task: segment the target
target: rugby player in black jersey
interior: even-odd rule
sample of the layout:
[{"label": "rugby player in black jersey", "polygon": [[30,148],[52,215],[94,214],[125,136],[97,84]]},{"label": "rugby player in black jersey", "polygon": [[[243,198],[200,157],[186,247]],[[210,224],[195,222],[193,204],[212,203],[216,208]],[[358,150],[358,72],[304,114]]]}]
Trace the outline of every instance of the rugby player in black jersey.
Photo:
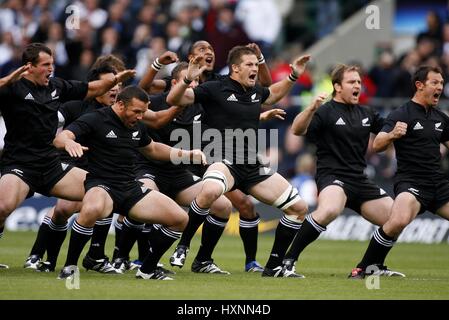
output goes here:
[{"label": "rugby player in black jersey", "polygon": [[401,273],[392,273],[383,267],[387,255],[395,243],[404,228],[418,215],[427,210],[449,220],[449,181],[441,169],[440,143],[449,146],[449,117],[437,107],[444,85],[443,72],[439,67],[422,66],[417,69],[412,78],[412,83],[414,90],[414,95],[410,101],[390,113],[381,131],[374,140],[373,147],[377,152],[383,151],[393,143],[397,160],[397,169],[394,179],[394,186],[395,198],[389,219],[375,232],[361,261],[348,277],[358,279],[363,278],[368,274],[377,274],[389,276],[405,276]]},{"label": "rugby player in black jersey", "polygon": [[[250,198],[238,189],[236,189],[225,194],[239,213],[239,232],[243,242],[246,257],[245,260],[245,271],[250,272],[262,272],[263,268],[256,260],[257,247],[258,227],[260,219]],[[200,225],[207,219],[207,215],[202,214],[198,214],[192,211],[188,224],[170,260],[172,266],[183,267],[189,249],[190,242]],[[201,40],[194,43],[190,49],[188,58],[191,59],[203,54],[204,58],[201,62],[205,67],[199,78],[201,83],[220,79],[225,76],[213,72],[215,63],[215,52],[209,42]],[[140,86],[151,92],[160,92],[169,90],[171,86],[169,82],[162,80],[153,80],[156,73],[164,64],[170,63],[169,57],[172,57],[172,63],[174,58],[173,53],[163,55],[155,61],[150,69],[140,82]],[[258,58],[259,66],[258,76],[261,84],[268,87],[271,83],[271,76],[268,67],[262,54],[259,48],[256,44],[252,43],[247,46],[254,49]],[[187,116],[193,115],[190,121],[200,126],[204,131],[207,124],[204,121],[204,115],[200,104],[195,104],[194,108],[190,107],[186,110]],[[282,117],[283,110],[277,109],[264,112],[260,117],[268,120],[273,117]],[[221,227],[214,231],[210,231],[206,229],[204,242],[208,242],[209,235],[213,238],[219,238]],[[202,176],[206,169],[199,166],[191,166],[190,170],[198,176]],[[214,270],[214,268],[202,268],[202,270]]]},{"label": "rugby player in black jersey", "polygon": [[[45,272],[54,271],[60,248],[65,238],[68,218],[81,209],[81,203],[62,199],[58,199],[56,206],[52,208],[45,218],[40,228],[35,242],[29,256],[23,267]],[[103,273],[117,273],[117,269],[113,268],[104,252],[104,247],[112,216],[97,221],[95,226],[89,251],[83,260],[83,266],[88,270],[93,270]],[[105,107],[111,106],[114,102],[121,83],[117,83],[116,86],[103,95],[91,99],[70,101],[64,104],[58,111],[59,124],[63,129],[83,114]],[[87,76],[88,81],[104,79],[124,70],[124,64],[120,59],[112,55],[99,56]],[[171,120],[182,108],[173,107],[161,112],[146,111],[143,117],[151,127],[156,128],[160,127]],[[80,159],[71,158],[65,151],[61,151],[61,159],[65,162],[84,169],[88,168],[86,156]],[[47,261],[40,260],[47,249]]]},{"label": "rugby player in black jersey", "polygon": [[[201,179],[190,172],[187,166],[183,164],[176,165],[169,162],[164,162],[148,159],[138,154],[138,158],[136,170],[138,179],[151,189],[160,191],[174,200],[181,206],[189,206],[201,189],[202,183]],[[159,142],[172,146],[176,146],[179,141],[171,136],[181,134],[183,138],[192,136],[192,125],[193,119],[199,108],[203,111],[199,105],[193,105],[186,108],[170,123],[158,130],[149,129],[148,133],[153,140]],[[228,199],[222,196],[213,203],[211,209],[213,213],[208,219],[213,226],[219,229],[217,238],[209,239],[207,246],[212,249],[204,250],[205,260],[211,260],[212,251],[219,238],[222,233],[231,212],[232,205]],[[114,264],[117,268],[126,269],[126,257],[128,257],[133,242],[127,243],[123,240],[119,252],[119,257]],[[171,107],[165,102],[168,92],[157,95],[150,96],[151,106],[153,111],[162,111]],[[172,84],[174,85],[183,79],[187,73],[188,64],[185,62],[181,62],[172,70]],[[229,273],[220,269],[215,264],[211,264],[208,269],[208,273]],[[192,81],[191,87],[198,85],[198,81]],[[183,149],[192,150],[190,143],[189,146],[183,146]],[[152,234],[150,231],[150,245]],[[144,119],[143,123],[148,123]]]},{"label": "rugby player in black jersey", "polygon": [[[34,244],[29,255],[24,264],[24,268],[35,269],[42,272],[49,272],[54,271],[61,246],[65,238],[67,231],[67,221],[73,213],[79,212],[81,205],[81,201],[71,201],[62,199],[58,199],[56,205],[48,211],[40,227]],[[82,115],[89,112],[102,108],[111,106],[114,102],[119,89],[120,84],[117,84],[103,95],[91,99],[81,100],[75,100],[64,103],[58,111],[59,127],[64,128]],[[90,249],[84,262],[86,268],[105,273],[115,273],[115,270],[109,262],[104,253],[104,247],[111,222],[113,217],[111,217],[97,221],[95,227]],[[116,70],[107,63],[91,69],[87,76],[87,81],[94,81],[107,78],[116,74]],[[87,170],[87,157],[72,158],[64,151],[60,151],[60,157],[62,162]],[[47,252],[47,261],[41,261],[46,250]]]},{"label": "rugby player in black jersey", "polygon": [[84,170],[61,163],[57,151],[52,144],[56,131],[58,121],[57,112],[62,103],[66,101],[89,98],[102,95],[119,82],[126,80],[136,73],[132,70],[126,70],[116,75],[112,75],[106,79],[90,82],[68,81],[52,76],[53,70],[53,60],[52,51],[46,46],[40,43],[32,43],[25,48],[22,57],[22,62],[27,67],[26,72],[21,78],[14,82],[9,81],[0,87],[1,110],[7,130],[4,149],[1,159],[0,198],[0,234],[2,234],[6,217],[28,197],[37,192],[71,200],[81,200],[84,194],[83,182],[86,174]]},{"label": "rugby player in black jersey", "polygon": [[[222,234],[229,217],[210,215],[203,211],[201,215],[196,212],[192,215],[170,260],[171,266],[183,267],[189,249],[191,240],[200,225],[204,222],[201,247],[191,271],[206,273],[221,273],[220,269],[213,261],[211,257],[213,250]],[[239,229],[244,246],[246,256],[245,263],[245,272],[262,272],[263,268],[256,260],[258,228],[259,218],[249,197],[239,190],[235,190],[225,194],[239,211],[240,216]],[[205,114],[201,105],[197,103],[190,106],[174,119],[171,125],[188,133],[190,143],[187,148],[205,147],[201,140],[201,135],[208,127],[204,119]],[[156,73],[162,66],[177,61],[176,54],[167,51],[156,60],[139,85],[151,91],[158,91],[171,87],[171,83],[160,80],[154,80]],[[202,62],[206,67],[200,78],[206,81],[223,78],[223,76],[212,72],[214,64],[214,50],[207,41],[199,41],[194,43],[190,51],[190,58],[204,54],[206,59]],[[282,119],[285,111],[281,109],[272,109],[262,113],[259,118],[264,121],[274,118]],[[261,82],[271,84],[271,79],[268,68],[264,65],[259,71]],[[206,167],[197,165],[189,165],[189,170],[199,177],[203,177]],[[251,44],[247,46],[255,49],[260,63],[264,64],[263,58],[256,44]],[[166,98],[167,93],[162,97]],[[156,107],[157,103],[151,106]],[[204,261],[209,261],[208,265]],[[129,248],[130,244],[125,246]]]},{"label": "rugby player in black jersey", "polygon": [[[256,52],[251,48],[243,46],[236,46],[229,52],[228,63],[230,70],[230,75],[217,80],[204,82],[194,89],[188,88],[192,80],[203,72],[207,66],[201,66],[201,61],[206,58],[203,54],[190,60],[188,73],[184,80],[172,88],[167,98],[168,103],[174,105],[189,105],[199,102],[203,106],[208,126],[218,132],[210,146],[215,152],[213,158],[217,161],[209,166],[203,177],[204,183],[203,188],[190,207],[189,216],[194,215],[196,211],[209,209],[212,202],[221,195],[236,188],[255,197],[259,200],[282,210],[284,214],[278,226],[272,252],[262,275],[274,276],[282,272],[282,260],[307,211],[307,205],[299,196],[297,191],[282,176],[261,164],[257,154],[257,135],[262,103],[268,105],[274,104],[287,94],[297,79],[304,71],[310,56],[303,56],[295,59],[292,63],[292,72],[289,77],[268,87],[263,87],[257,84],[257,78],[259,63]],[[235,132],[245,132],[254,137],[239,139]]]},{"label": "rugby player in black jersey", "polygon": [[317,239],[321,233],[325,231],[327,226],[340,215],[345,207],[350,208],[372,223],[380,226],[387,221],[393,201],[384,190],[369,180],[364,172],[366,168],[365,156],[371,134],[377,134],[384,124],[384,119],[372,108],[365,106],[359,105],[359,99],[362,88],[361,77],[356,66],[338,65],[332,72],[331,77],[333,88],[332,99],[322,105],[326,95],[319,95],[311,105],[299,114],[293,121],[292,128],[295,135],[305,135],[308,139],[316,144],[317,166],[316,179],[319,193],[317,209],[307,216],[284,260],[284,270],[286,274],[295,270],[295,263],[305,247]]},{"label": "rugby player in black jersey", "polygon": [[[106,108],[84,115],[71,124],[55,138],[54,143],[57,148],[64,149],[73,157],[80,157],[87,151],[89,172],[86,177],[85,184],[86,194],[83,199],[81,211],[73,225],[66,262],[58,277],[60,279],[71,277],[77,270],[77,261],[84,246],[91,237],[95,221],[107,217],[114,211],[127,215],[137,221],[162,225],[156,230],[158,234],[152,237],[151,249],[135,277],[145,279],[172,280],[157,268],[157,263],[162,255],[180,235],[188,220],[187,214],[173,200],[155,190],[150,189],[136,180],[135,171],[136,149],[147,157],[166,162],[178,158],[189,161],[205,162],[204,154],[200,150],[185,151],[152,141],[144,124],[140,122],[148,108],[148,96],[143,90],[135,86],[125,87],[118,95],[116,103],[110,108]],[[74,140],[86,141],[84,147]]]}]

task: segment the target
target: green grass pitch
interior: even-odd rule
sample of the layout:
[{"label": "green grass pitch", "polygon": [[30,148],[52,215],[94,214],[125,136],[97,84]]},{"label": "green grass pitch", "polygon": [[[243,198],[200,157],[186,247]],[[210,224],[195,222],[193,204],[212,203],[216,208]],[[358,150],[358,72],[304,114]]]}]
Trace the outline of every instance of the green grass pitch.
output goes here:
[{"label": "green grass pitch", "polygon": [[[67,290],[65,281],[55,279],[65,259],[67,247],[67,238],[58,261],[57,272],[43,274],[22,267],[37,233],[32,232],[6,232],[0,243],[0,263],[8,264],[11,269],[0,269],[0,300],[15,299],[85,299],[90,300],[95,299],[208,300],[251,300],[364,299],[368,300],[415,299],[449,299],[449,244],[397,244],[387,259],[387,265],[406,274],[407,278],[380,278],[379,289],[368,290],[364,280],[350,280],[346,278],[352,267],[358,262],[367,246],[367,242],[347,241],[317,241],[307,248],[297,266],[297,271],[305,275],[307,279],[281,278],[262,278],[259,274],[243,272],[244,256],[242,243],[239,237],[226,235],[221,239],[214,253],[215,262],[223,269],[230,271],[232,275],[219,275],[197,274],[190,272],[190,267],[199,245],[199,235],[195,237],[184,268],[176,270],[175,281],[136,280],[134,271],[129,271],[123,275],[105,275],[81,269],[80,278],[80,289]],[[265,264],[273,241],[272,234],[260,234],[259,239],[258,261]],[[107,246],[107,255],[112,253],[113,236],[109,236]],[[168,257],[173,251],[172,247],[161,261],[168,267]],[[133,248],[132,257],[136,257],[136,252]]]}]

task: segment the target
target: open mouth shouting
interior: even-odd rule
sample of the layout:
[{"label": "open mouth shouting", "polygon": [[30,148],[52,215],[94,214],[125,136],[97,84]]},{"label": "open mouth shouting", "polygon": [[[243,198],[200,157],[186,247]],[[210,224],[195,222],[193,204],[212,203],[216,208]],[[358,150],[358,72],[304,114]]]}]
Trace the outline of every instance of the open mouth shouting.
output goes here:
[{"label": "open mouth shouting", "polygon": [[358,90],[356,90],[352,92],[352,96],[351,99],[354,103],[358,103],[359,97],[360,99],[360,93],[362,93]]},{"label": "open mouth shouting", "polygon": [[211,55],[207,55],[209,56],[206,56],[204,60],[206,65],[208,66],[208,69],[212,69],[213,67],[214,61],[214,57]]},{"label": "open mouth shouting", "polygon": [[249,76],[249,81],[251,84],[255,84],[257,77],[257,73],[251,73]]},{"label": "open mouth shouting", "polygon": [[46,86],[49,82],[52,75],[52,73],[49,73],[45,75],[44,85],[45,84]]},{"label": "open mouth shouting", "polygon": [[437,92],[433,94],[433,103],[435,106],[438,102],[441,95],[441,92]]}]

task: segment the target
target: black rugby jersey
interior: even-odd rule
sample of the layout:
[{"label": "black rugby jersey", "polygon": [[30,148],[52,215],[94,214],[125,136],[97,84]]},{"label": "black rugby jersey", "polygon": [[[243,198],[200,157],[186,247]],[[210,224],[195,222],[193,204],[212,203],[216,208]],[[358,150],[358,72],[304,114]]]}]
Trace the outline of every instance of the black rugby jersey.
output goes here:
[{"label": "black rugby jersey", "polygon": [[[213,149],[218,152],[221,150],[221,158],[236,164],[250,163],[254,164],[257,159],[257,142],[260,112],[262,103],[269,97],[270,93],[268,88],[257,85],[251,88],[245,90],[241,84],[228,76],[224,76],[219,80],[211,81],[207,81],[194,89],[195,99],[195,103],[201,103],[205,112],[204,122],[211,128],[210,135],[213,137],[204,150],[207,154],[209,149]],[[238,139],[240,133],[247,133],[252,139]],[[219,131],[219,136],[217,136],[211,131],[215,129]],[[255,157],[251,159],[247,158],[249,154]]]},{"label": "black rugby jersey", "polygon": [[59,111],[64,118],[64,123],[63,128],[65,128],[71,123],[77,119],[84,114],[100,109],[107,106],[102,104],[95,99],[87,99],[89,100],[84,100],[70,101],[65,103],[60,107]]},{"label": "black rugby jersey", "polygon": [[48,86],[38,86],[23,77],[22,79],[0,88],[0,101],[2,115],[4,118],[7,131],[4,140],[5,144],[2,156],[2,164],[5,165],[16,163],[37,166],[46,162],[46,158],[56,156],[58,153],[52,143],[55,136],[58,125],[58,119],[57,112],[63,102],[73,100],[81,100],[85,98],[88,90],[88,85],[86,82],[74,81],[68,81],[58,78],[50,78]]},{"label": "black rugby jersey", "polygon": [[424,107],[412,101],[409,101],[389,114],[382,131],[387,133],[392,131],[398,121],[404,122],[408,124],[406,135],[401,138],[394,141],[394,146],[396,151],[397,165],[397,171],[395,177],[395,182],[408,180],[422,184],[435,185],[435,181],[445,178],[440,166],[441,157],[440,152],[440,143],[449,140],[449,117],[437,108],[430,108],[426,111]]},{"label": "black rugby jersey", "polygon": [[[100,103],[95,99],[89,99],[85,100],[70,101],[65,103],[60,107],[59,111],[64,119],[64,123],[63,127],[64,129],[70,124],[84,114],[109,106],[104,105]],[[60,150],[60,155],[61,161],[67,161],[79,167],[83,168],[87,168],[87,157],[85,153],[82,158],[73,158],[64,150]],[[84,141],[78,140],[76,141],[84,145]]]},{"label": "black rugby jersey", "polygon": [[102,109],[83,115],[68,126],[67,129],[73,132],[77,138],[81,138],[89,149],[86,153],[88,158],[88,166],[89,176],[118,184],[123,183],[127,183],[135,179],[136,148],[144,147],[151,143],[151,139],[147,134],[145,125],[139,122],[132,128],[127,128],[113,110],[112,108],[102,108]]},{"label": "black rugby jersey", "polygon": [[332,100],[319,107],[314,115],[306,133],[306,137],[316,144],[317,148],[316,154],[317,158],[317,175],[333,174],[345,177],[365,177],[364,170],[366,166],[365,154],[366,154],[370,133],[377,134],[385,122],[375,110],[367,106],[344,104]]},{"label": "black rugby jersey", "polygon": [[[198,135],[200,140],[201,134],[201,119],[203,116],[204,111],[200,104],[193,104],[195,105],[185,107],[183,111],[170,122],[160,129],[154,129],[147,127],[148,135],[155,141],[163,143],[172,147],[174,146],[186,150],[191,150],[194,148],[200,149],[202,145],[195,146],[193,139]],[[166,99],[168,92],[150,96],[150,108],[156,112],[166,110],[170,108],[166,101]],[[169,162],[160,161],[152,159],[148,159],[138,152],[138,164],[150,164],[154,166],[167,168],[167,166],[174,165]],[[197,127],[198,132],[194,134],[194,126]]]}]

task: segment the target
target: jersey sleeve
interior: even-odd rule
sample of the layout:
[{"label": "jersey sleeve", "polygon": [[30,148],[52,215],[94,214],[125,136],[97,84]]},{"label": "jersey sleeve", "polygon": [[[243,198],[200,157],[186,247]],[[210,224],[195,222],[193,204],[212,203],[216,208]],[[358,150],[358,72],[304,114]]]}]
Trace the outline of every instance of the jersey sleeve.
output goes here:
[{"label": "jersey sleeve", "polygon": [[444,142],[449,141],[449,127],[446,127],[443,131],[441,135],[440,142]]},{"label": "jersey sleeve", "polygon": [[59,86],[61,90],[60,97],[60,101],[64,102],[72,100],[84,100],[87,94],[88,90],[88,83],[74,80],[67,80],[56,78],[58,82],[58,86]]},{"label": "jersey sleeve", "polygon": [[406,122],[407,124],[407,120],[399,108],[390,112],[390,113],[386,119],[382,128],[379,132],[384,132],[388,133],[392,131],[398,121]]},{"label": "jersey sleeve", "polygon": [[167,106],[166,100],[168,93],[161,93],[163,94],[152,95],[149,97],[150,101],[150,103],[149,108],[153,111],[158,112],[156,111],[161,111],[167,109],[168,105]]},{"label": "jersey sleeve", "polygon": [[370,109],[372,113],[372,119],[371,132],[375,134],[378,134],[382,129],[385,123],[385,119],[378,113],[376,109],[371,107]]},{"label": "jersey sleeve", "polygon": [[449,141],[449,117],[443,113],[444,123],[443,131],[441,135],[440,142],[444,142]]},{"label": "jersey sleeve", "polygon": [[85,137],[89,136],[94,130],[97,127],[100,120],[97,112],[88,113],[83,115],[73,122],[66,127],[66,130],[73,132],[76,137],[76,140],[85,140]]},{"label": "jersey sleeve", "polygon": [[201,103],[203,106],[208,104],[212,99],[213,95],[213,92],[220,92],[220,82],[216,81],[209,81],[204,83],[203,83],[195,88],[193,89],[195,98],[193,103]]},{"label": "jersey sleeve", "polygon": [[64,118],[64,120],[65,126],[71,123],[81,116],[83,113],[83,109],[85,108],[83,105],[83,101],[79,100],[80,101],[70,101],[63,104],[58,110]]},{"label": "jersey sleeve", "polygon": [[4,85],[0,87],[0,96],[2,99],[7,98],[11,91],[11,85]]},{"label": "jersey sleeve", "polygon": [[261,100],[263,104],[268,98],[270,94],[270,91],[268,87],[264,87],[260,86],[259,90],[257,91],[259,91],[261,95]]},{"label": "jersey sleeve", "polygon": [[11,95],[12,90],[10,85],[5,85],[0,87],[0,98],[2,102],[0,104],[0,111],[2,111],[5,106],[6,108],[9,104],[9,102]]},{"label": "jersey sleeve", "polygon": [[315,112],[307,130],[306,137],[312,141],[316,141],[319,137],[321,131],[324,126],[325,126],[327,117],[326,114],[327,114],[324,106],[319,108],[317,108],[319,109]]},{"label": "jersey sleeve", "polygon": [[148,135],[148,131],[146,127],[143,123],[139,123],[139,129],[141,138],[139,142],[139,148],[144,147],[150,144],[152,141],[151,137]]}]

